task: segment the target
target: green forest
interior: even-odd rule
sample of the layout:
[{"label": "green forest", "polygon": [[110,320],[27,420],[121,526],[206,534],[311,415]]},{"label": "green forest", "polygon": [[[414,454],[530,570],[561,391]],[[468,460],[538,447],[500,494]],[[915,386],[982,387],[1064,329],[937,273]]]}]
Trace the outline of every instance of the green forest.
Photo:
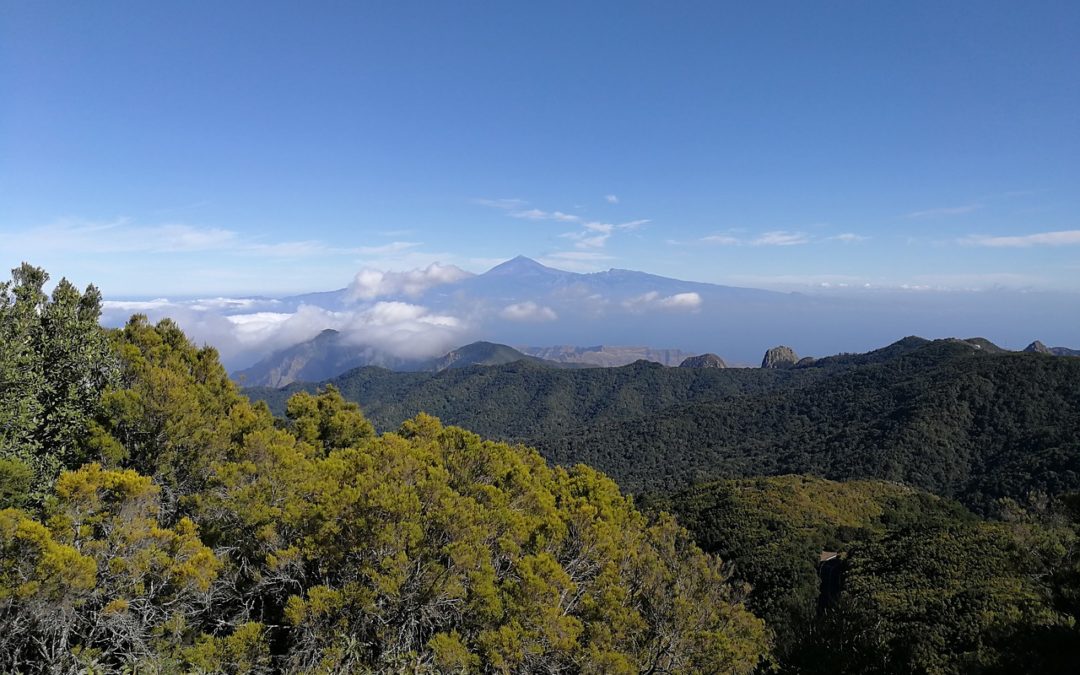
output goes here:
[{"label": "green forest", "polygon": [[294,387],[253,402],[228,378],[213,347],[194,345],[174,322],[136,315],[121,329],[100,327],[101,294],[60,280],[47,294],[48,274],[24,263],[0,289],[0,673],[309,673],[378,672],[485,673],[865,673],[1070,672],[1080,652],[1080,501],[1077,490],[1080,359],[993,353],[964,342],[905,340],[879,353],[820,360],[810,367],[776,371],[689,371],[639,364],[619,369],[552,370],[525,363],[402,376],[365,368],[324,387]]},{"label": "green forest", "polygon": [[[897,481],[955,498],[979,512],[988,514],[1000,497],[1025,500],[1032,491],[1056,495],[1080,489],[1080,359],[1000,350],[984,340],[927,340],[911,337],[871,353],[823,358],[808,366],[790,369],[682,369],[641,362],[625,367],[557,370],[526,362],[437,373],[396,373],[376,368],[359,368],[330,381],[347,399],[360,403],[378,427],[390,429],[420,410],[497,439],[525,443],[556,464],[584,463],[603,471],[633,493],[676,490],[704,480],[762,475],[811,474],[839,480],[870,478]],[[295,384],[280,390],[252,389],[246,392],[281,414],[286,396],[299,391],[316,391],[321,385]]]}]

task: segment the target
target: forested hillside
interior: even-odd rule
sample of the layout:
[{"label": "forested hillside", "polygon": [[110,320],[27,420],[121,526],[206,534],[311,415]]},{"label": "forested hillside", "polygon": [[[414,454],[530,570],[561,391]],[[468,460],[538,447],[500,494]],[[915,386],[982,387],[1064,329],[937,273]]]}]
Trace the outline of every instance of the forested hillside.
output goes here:
[{"label": "forested hillside", "polygon": [[[938,341],[900,350],[898,355],[873,354],[837,359],[850,366],[806,384],[722,401],[674,407],[632,420],[592,425],[554,439],[536,441],[542,452],[555,462],[584,462],[607,471],[630,490],[669,488],[708,476],[804,473],[839,479],[870,477],[902,482],[957,499],[984,512],[1000,496],[1023,498],[1032,491],[1057,495],[1080,487],[1080,359],[1013,353],[990,353],[958,341]],[[825,360],[809,370],[833,367]]]},{"label": "forested hillside", "polygon": [[753,586],[747,605],[775,630],[775,657],[781,672],[814,673],[1069,673],[1080,655],[1078,550],[1077,529],[1080,519],[1075,498],[1029,505],[1005,504],[1000,522],[983,521],[957,504],[908,487],[876,481],[834,482],[800,475],[713,482],[651,500],[652,508],[668,508],[689,528],[703,548],[730,562],[735,577]]},{"label": "forested hillside", "polygon": [[[633,419],[680,403],[721,400],[730,396],[769,390],[825,375],[825,370],[760,371],[747,369],[691,369],[668,368],[654,362],[640,361],[628,366],[614,368],[554,369],[525,361],[486,367],[471,367],[434,373],[400,373],[378,368],[360,368],[329,380],[348,400],[360,403],[378,429],[392,429],[420,410],[489,436],[512,441],[530,441],[566,430],[605,421]],[[275,414],[283,414],[286,399],[298,391],[316,392],[323,384],[297,383],[281,389],[251,388],[243,390],[255,400],[264,400]]]},{"label": "forested hillside", "polygon": [[333,392],[292,397],[283,423],[239,394],[210,347],[194,347],[171,320],[152,325],[139,315],[118,331],[98,328],[99,295],[92,287],[81,293],[64,281],[47,297],[44,272],[24,265],[0,291],[3,424],[0,428],[0,672],[180,673],[357,672],[749,672],[768,658],[770,633],[742,604],[744,588],[730,583],[720,560],[702,553],[670,516],[645,517],[610,479],[587,467],[551,468],[532,450],[490,441],[418,414],[394,432],[379,436],[357,407]]},{"label": "forested hillside", "polygon": [[[1058,495],[1080,486],[1080,359],[1004,351],[983,340],[927,340],[907,338],[875,352],[823,358],[808,366],[786,369],[677,369],[641,362],[623,368],[558,371],[523,363],[432,374],[393,373],[379,369],[358,369],[331,381],[347,399],[361,403],[379,428],[390,428],[422,410],[493,437],[535,445],[548,460],[569,465],[582,462],[606,471],[632,492],[668,489],[715,477],[802,473],[835,478],[878,478],[902,482],[959,499],[983,512],[1001,495],[1022,498],[1034,490]],[[290,393],[319,388],[309,384],[278,390],[248,390],[278,412]]]},{"label": "forested hillside", "polygon": [[[491,440],[418,412],[383,434],[335,388],[290,395],[279,417],[240,394],[209,347],[195,347],[174,322],[135,316],[120,330],[99,327],[100,294],[62,281],[46,296],[44,272],[24,264],[0,291],[0,671],[118,673],[466,672],[470,673],[1069,672],[1080,654],[1080,500],[1065,493],[1074,478],[1066,471],[1012,475],[1023,500],[995,499],[986,520],[954,502],[905,484],[877,481],[836,482],[806,475],[715,481],[643,495],[639,508],[611,479],[587,465],[551,466],[534,450]],[[695,395],[720,401],[666,409],[671,421],[698,408],[764,414],[764,403],[815,412],[752,446],[767,457],[766,443],[818,433],[833,411],[848,411],[857,431],[848,436],[842,416],[829,421],[837,446],[836,463],[877,438],[882,447],[939,419],[965,419],[942,438],[960,450],[975,427],[991,453],[1059,446],[1067,459],[1075,405],[1074,360],[1053,356],[1000,354],[968,342],[909,340],[872,354],[826,358],[813,367],[765,371],[670,369],[645,364],[605,371],[607,381],[523,363],[423,376],[469,387],[490,383],[507,395],[529,383],[544,392],[545,373],[558,375],[555,401],[573,391],[625,434],[651,402]],[[575,419],[573,406],[561,402],[530,415],[520,427],[595,438],[552,421]],[[621,458],[645,462],[649,446],[674,443],[658,426],[628,440]],[[362,370],[370,386],[417,396],[424,390],[376,369]],[[463,398],[474,403],[487,399],[479,388]],[[927,451],[922,469],[938,476]],[[671,485],[689,477],[670,473]]]}]

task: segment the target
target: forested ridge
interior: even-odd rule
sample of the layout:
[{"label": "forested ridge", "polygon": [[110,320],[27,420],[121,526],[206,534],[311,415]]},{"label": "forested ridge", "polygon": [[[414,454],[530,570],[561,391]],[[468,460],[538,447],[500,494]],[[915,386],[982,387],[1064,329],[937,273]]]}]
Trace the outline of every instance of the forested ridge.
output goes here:
[{"label": "forested ridge", "polygon": [[875,478],[898,481],[957,499],[984,512],[1000,497],[1023,499],[1032,491],[1058,495],[1080,487],[1080,359],[1016,353],[989,353],[958,341],[936,341],[917,345],[888,358],[872,353],[862,358],[844,357],[850,366],[807,384],[714,402],[678,406],[630,420],[602,423],[536,443],[544,454],[555,462],[584,462],[606,471],[630,490],[672,488],[706,477],[808,473],[836,479]]},{"label": "forested ridge", "polygon": [[702,548],[727,560],[735,578],[752,585],[747,607],[764,618],[775,634],[774,660],[782,673],[1071,673],[1080,654],[1080,548],[1077,541],[1080,505],[1075,495],[1058,500],[1039,499],[1023,505],[1005,499],[995,520],[984,520],[956,503],[907,486],[879,481],[836,482],[814,477],[786,476],[716,481],[647,500],[651,508],[668,508],[689,528]]},{"label": "forested ridge", "polygon": [[[822,371],[789,370],[753,371],[746,369],[678,369],[646,361],[615,368],[556,369],[532,362],[522,361],[496,366],[474,366],[435,373],[397,372],[375,367],[358,368],[327,381],[348,399],[360,403],[377,428],[392,429],[420,409],[488,436],[514,441],[531,441],[548,435],[554,430],[566,430],[601,421],[627,420],[674,405],[697,401],[712,401],[733,395],[771,389],[796,381],[818,377]],[[243,390],[255,400],[264,400],[277,415],[283,413],[286,398],[299,391],[314,392],[327,383],[296,383],[280,389],[250,388]]]},{"label": "forested ridge", "polygon": [[[812,367],[700,377],[639,363],[626,369],[606,369],[605,380],[520,363],[442,376],[446,406],[455,404],[453,382],[463,387],[462,401],[484,399],[483,382],[508,397],[526,381],[555,402],[527,417],[521,428],[597,439],[569,425],[584,413],[606,418],[614,443],[625,443],[625,460],[647,459],[650,445],[674,446],[663,425],[629,436],[643,409],[681,396],[700,396],[703,402],[663,408],[672,421],[702,407],[762,415],[765,403],[812,411],[774,436],[749,440],[762,456],[801,429],[807,439],[834,414],[851,413],[857,429],[845,437],[846,418],[833,419],[837,461],[890,438],[937,442],[937,436],[898,432],[954,416],[958,400],[968,407],[966,423],[936,447],[963,448],[973,427],[998,455],[1016,458],[1015,443],[1029,449],[1025,467],[995,491],[956,493],[982,512],[919,488],[915,480],[839,481],[797,474],[691,482],[692,471],[640,484],[650,486],[634,499],[595,467],[552,465],[526,446],[495,442],[419,411],[381,428],[335,387],[293,388],[276,417],[264,403],[252,403],[227,376],[214,350],[192,344],[172,320],[152,324],[137,314],[120,330],[99,327],[100,294],[62,281],[46,294],[47,274],[24,265],[0,286],[0,672],[141,673],[441,672],[439,673],[1069,673],[1080,655],[1080,498],[1070,493],[1073,477],[1058,467],[1074,456],[1075,360],[991,353],[968,342],[907,340],[875,353],[823,359]],[[383,371],[356,370],[379,388],[405,381]],[[923,453],[925,476],[953,476]],[[561,399],[568,390],[595,408],[583,411]],[[655,461],[682,471],[679,454]],[[981,408],[967,392],[979,391],[989,407]],[[561,374],[546,390],[545,372]]]},{"label": "forested ridge", "polygon": [[[546,458],[560,464],[585,463],[603,470],[630,491],[668,490],[716,477],[804,473],[839,479],[878,478],[906,483],[955,498],[983,512],[1000,496],[1024,499],[1030,491],[1061,494],[1080,487],[1080,359],[1000,350],[985,340],[927,340],[911,337],[870,353],[830,356],[805,367],[786,369],[679,369],[643,362],[624,367],[558,371],[527,363],[468,368],[434,375],[361,368],[330,380],[348,399],[361,403],[375,424],[387,429],[422,410],[489,436],[536,446]],[[277,411],[291,392],[317,390],[320,385],[296,384],[281,390],[247,390]]]}]

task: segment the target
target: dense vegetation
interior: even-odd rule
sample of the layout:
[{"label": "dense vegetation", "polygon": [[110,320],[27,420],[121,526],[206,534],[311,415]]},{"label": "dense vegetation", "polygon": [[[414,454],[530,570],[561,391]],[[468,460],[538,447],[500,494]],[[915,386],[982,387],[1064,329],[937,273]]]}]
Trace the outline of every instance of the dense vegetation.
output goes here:
[{"label": "dense vegetation", "polygon": [[691,530],[703,548],[731,562],[734,576],[753,585],[747,605],[775,630],[775,656],[783,672],[853,673],[1072,672],[1080,653],[1078,525],[1075,500],[1031,505],[1024,509],[1013,503],[1002,504],[1007,519],[991,523],[980,519],[956,504],[904,486],[874,481],[837,482],[797,476],[718,481],[654,500],[653,506],[671,509]]},{"label": "dense vegetation", "polygon": [[744,588],[730,583],[719,559],[702,553],[671,517],[644,517],[612,481],[588,467],[550,468],[534,450],[497,443],[420,414],[380,437],[359,410],[333,390],[290,398],[283,421],[239,394],[210,348],[196,348],[170,320],[153,325],[137,315],[121,330],[106,332],[97,326],[98,295],[92,287],[82,294],[64,281],[46,298],[44,272],[24,265],[0,291],[3,416],[0,455],[0,672],[417,672],[748,672],[768,660],[769,631],[742,603]]},{"label": "dense vegetation", "polygon": [[[422,409],[490,436],[535,445],[547,459],[562,464],[585,463],[603,470],[632,492],[673,489],[710,478],[797,473],[840,479],[875,478],[902,482],[957,499],[983,513],[1002,495],[1024,500],[1030,492],[1060,494],[1080,488],[1080,358],[1005,352],[982,340],[925,340],[908,338],[874,353],[823,358],[809,366],[785,370],[747,369],[674,369],[641,362],[624,368],[559,371],[523,363],[432,374],[397,373],[365,367],[333,380],[347,398],[363,405],[377,425],[389,428]],[[284,390],[251,391],[278,410],[289,393],[315,389],[314,385],[295,385]]]},{"label": "dense vegetation", "polygon": [[[521,361],[502,365],[469,367],[433,373],[397,372],[371,367],[359,368],[327,381],[338,389],[346,399],[359,403],[379,429],[392,429],[421,410],[482,434],[506,440],[534,443],[538,439],[600,422],[629,420],[679,404],[719,400],[732,396],[769,390],[820,376],[821,372],[735,369],[675,369],[644,361],[617,368],[556,369],[532,362]],[[298,391],[314,392],[324,384],[296,383],[280,389],[250,388],[244,392],[254,399],[265,401],[276,414],[283,414],[287,398]]]},{"label": "dense vegetation", "polygon": [[[847,476],[886,475],[909,483],[786,475],[718,480],[645,494],[640,511],[613,481],[588,466],[552,467],[533,449],[491,441],[415,410],[385,434],[335,388],[292,389],[275,417],[264,403],[251,403],[227,377],[213,348],[193,346],[174,323],[136,316],[119,331],[99,328],[99,294],[62,281],[46,296],[44,272],[24,264],[0,292],[0,672],[489,672],[644,673],[720,672],[863,673],[1072,672],[1080,651],[1080,498],[1066,493],[1075,487],[1076,360],[1000,353],[969,342],[907,340],[875,353],[823,359],[811,367],[777,371],[689,371],[639,364],[624,369],[555,371],[525,363],[404,378],[371,368],[349,376],[384,398],[383,420],[399,414],[386,392],[397,390],[412,407],[438,383],[443,410],[500,410],[485,428],[510,425],[502,437],[550,432],[566,435],[548,448],[590,448],[605,428],[622,450],[600,456],[643,486],[682,485],[698,473],[800,470]],[[960,495],[993,519],[909,484]],[[649,407],[696,396],[702,401],[643,416]],[[594,428],[569,428],[583,418],[606,420]],[[668,463],[671,470],[653,481],[647,472]]]},{"label": "dense vegetation", "polygon": [[1033,491],[1057,495],[1080,488],[1080,359],[1013,353],[994,354],[957,341],[910,341],[886,353],[821,362],[813,367],[832,374],[804,385],[721,401],[676,407],[627,421],[600,424],[537,444],[543,453],[556,462],[584,462],[606,471],[631,490],[672,487],[703,477],[799,473],[838,479],[875,478],[897,481],[955,498],[984,513],[1002,496],[1024,500]]}]

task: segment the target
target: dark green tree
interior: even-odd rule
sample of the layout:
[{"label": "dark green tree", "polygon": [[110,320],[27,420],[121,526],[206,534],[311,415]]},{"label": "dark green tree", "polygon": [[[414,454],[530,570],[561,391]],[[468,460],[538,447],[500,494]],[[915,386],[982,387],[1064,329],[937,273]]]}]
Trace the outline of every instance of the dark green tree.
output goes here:
[{"label": "dark green tree", "polygon": [[[12,271],[12,280],[0,285],[0,461],[0,499],[7,500],[0,506],[15,504],[43,496],[62,467],[74,468],[93,457],[90,428],[99,406],[101,392],[116,375],[116,366],[104,330],[100,327],[101,295],[92,284],[82,292],[64,278],[57,284],[50,295],[44,290],[50,276],[43,270],[25,263]],[[33,476],[26,492],[12,493],[13,485],[24,485],[27,469]]]}]

